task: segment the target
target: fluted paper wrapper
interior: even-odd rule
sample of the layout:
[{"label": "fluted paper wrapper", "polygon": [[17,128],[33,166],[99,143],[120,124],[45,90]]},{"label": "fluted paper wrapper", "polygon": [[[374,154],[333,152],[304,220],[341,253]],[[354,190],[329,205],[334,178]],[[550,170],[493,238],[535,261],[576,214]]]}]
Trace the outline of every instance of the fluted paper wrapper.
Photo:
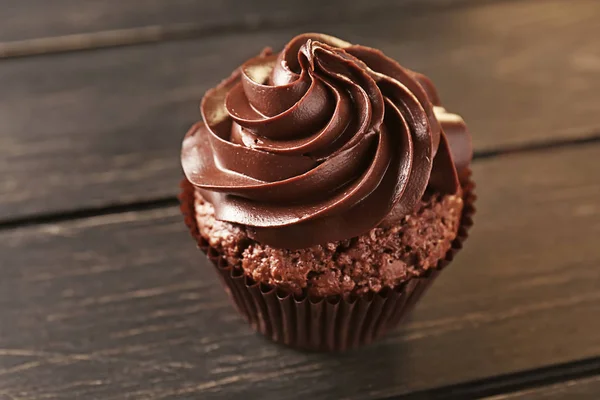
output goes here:
[{"label": "fluted paper wrapper", "polygon": [[368,344],[394,327],[407,315],[433,282],[443,268],[451,262],[467,237],[469,228],[473,225],[472,217],[475,211],[473,204],[476,198],[473,192],[474,184],[469,178],[463,189],[464,207],[458,234],[446,256],[438,262],[437,267],[428,270],[423,276],[412,278],[405,283],[394,288],[388,288],[376,293],[372,292],[358,296],[310,297],[306,295],[296,296],[268,285],[254,282],[251,278],[245,276],[241,267],[231,266],[217,250],[211,247],[199,233],[195,215],[193,186],[186,180],[181,182],[180,206],[185,218],[185,222],[199,247],[208,257],[216,269],[223,284],[241,315],[249,322],[254,329],[276,342],[305,350],[340,352]]}]

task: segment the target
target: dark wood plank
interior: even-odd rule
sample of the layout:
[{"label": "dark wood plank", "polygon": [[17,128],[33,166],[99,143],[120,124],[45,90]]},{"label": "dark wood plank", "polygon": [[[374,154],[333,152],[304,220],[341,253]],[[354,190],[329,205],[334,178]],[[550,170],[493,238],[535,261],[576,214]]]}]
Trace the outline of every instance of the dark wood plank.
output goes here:
[{"label": "dark wood plank", "polygon": [[[274,31],[71,54],[0,61],[0,169],[4,180],[0,186],[0,219],[25,217],[32,214],[124,203],[174,195],[180,174],[179,151],[181,138],[192,122],[199,118],[198,103],[204,92],[265,44],[280,45],[298,31]],[[596,133],[600,125],[600,116],[596,107],[600,98],[600,82],[596,60],[600,57],[600,24],[600,4],[594,1],[531,0],[520,2],[493,3],[452,11],[411,16],[395,15],[378,20],[349,24],[327,25],[325,30],[357,42],[380,48],[406,65],[429,74],[436,82],[448,107],[463,114],[473,131],[475,148],[481,151],[550,140],[573,139]],[[317,24],[306,26],[306,30],[320,30],[326,27]],[[560,34],[548,39],[548,34],[559,30]]]},{"label": "dark wood plank", "polygon": [[[0,0],[0,27],[0,42],[23,40],[110,30],[122,30],[152,25],[157,26],[184,24],[190,24],[201,27],[214,27],[223,26],[252,28],[263,25],[278,25],[301,22],[311,19],[321,19],[334,20],[341,18],[355,17],[366,13],[408,6],[423,5],[423,0],[372,0],[368,2],[351,2],[344,0],[331,0],[324,2],[319,0],[291,1],[265,0],[243,1],[229,0],[209,1],[187,0],[120,0],[104,1],[82,0],[53,0],[51,4],[46,0]],[[446,5],[453,3],[464,3],[466,0],[426,0],[427,6]]]},{"label": "dark wood plank", "polygon": [[569,381],[532,389],[525,390],[518,392],[490,397],[488,400],[516,400],[520,399],[535,400],[560,400],[564,399],[583,400],[597,400],[600,396],[600,377],[596,376],[588,378]]},{"label": "dark wood plank", "polygon": [[0,321],[0,393],[30,400],[49,397],[118,399],[127,398],[262,398],[266,399],[315,398],[373,399],[509,373],[600,355],[599,326],[600,300],[598,267],[600,256],[596,239],[600,233],[600,180],[589,172],[597,168],[600,145],[501,157],[478,162],[475,171],[480,198],[473,236],[454,264],[445,271],[405,326],[373,346],[340,356],[300,353],[268,343],[256,335],[235,315],[215,275],[189,239],[176,208],[112,215],[6,231],[0,234]]}]

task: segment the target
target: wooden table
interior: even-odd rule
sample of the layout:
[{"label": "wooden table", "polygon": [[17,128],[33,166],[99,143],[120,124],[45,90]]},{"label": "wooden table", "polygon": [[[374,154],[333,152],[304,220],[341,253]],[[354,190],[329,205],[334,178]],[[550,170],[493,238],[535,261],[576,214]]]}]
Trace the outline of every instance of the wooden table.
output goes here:
[{"label": "wooden table", "polygon": [[[464,398],[492,396],[496,399],[600,399],[600,39],[600,3],[596,0],[457,1],[453,0],[403,1],[372,0],[351,6],[315,0],[278,4],[275,0],[203,2],[190,0],[96,1],[88,0],[0,0],[0,399],[175,399],[220,398],[301,399]],[[374,345],[343,355],[307,354],[273,345],[252,332],[231,307],[215,276],[188,236],[177,207],[180,144],[187,127],[199,118],[198,103],[204,92],[264,45],[278,46],[301,31],[323,31],[382,50],[409,67],[427,73],[435,81],[448,108],[463,114],[475,138],[474,174],[479,197],[476,224],[465,250],[441,277],[405,324]]]}]

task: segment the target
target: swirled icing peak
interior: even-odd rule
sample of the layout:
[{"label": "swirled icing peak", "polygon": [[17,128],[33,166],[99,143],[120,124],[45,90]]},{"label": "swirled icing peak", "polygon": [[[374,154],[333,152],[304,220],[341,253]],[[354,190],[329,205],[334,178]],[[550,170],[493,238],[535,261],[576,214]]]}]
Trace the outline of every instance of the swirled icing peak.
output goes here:
[{"label": "swirled icing peak", "polygon": [[[246,226],[251,236],[260,242],[281,248],[302,248],[358,236],[381,224],[394,224],[413,211],[428,187],[437,192],[452,194],[461,191],[456,168],[467,168],[471,157],[470,142],[462,119],[443,110],[432,84],[426,77],[404,68],[378,50],[356,45],[322,34],[305,34],[293,38],[278,55],[267,49],[238,68],[231,77],[207,92],[201,103],[202,121],[193,126],[184,139],[182,154],[182,165],[187,178],[207,201],[213,204],[217,219]],[[444,132],[445,123],[451,127],[454,135],[452,153],[459,158],[453,162],[449,141]]]}]

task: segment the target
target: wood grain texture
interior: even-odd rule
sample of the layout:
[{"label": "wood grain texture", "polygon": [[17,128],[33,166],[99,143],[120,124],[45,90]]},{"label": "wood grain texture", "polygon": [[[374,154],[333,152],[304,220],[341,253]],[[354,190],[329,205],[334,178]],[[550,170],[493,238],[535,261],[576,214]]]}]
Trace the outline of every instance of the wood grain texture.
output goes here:
[{"label": "wood grain texture", "polygon": [[[17,218],[34,214],[126,203],[174,195],[180,174],[179,151],[181,140],[188,127],[199,118],[198,105],[203,93],[247,58],[257,53],[265,43],[278,47],[299,30],[278,30],[265,32],[106,50],[0,61],[0,175],[0,219]],[[447,107],[463,114],[473,132],[475,148],[481,151],[550,140],[576,138],[596,133],[600,123],[597,105],[600,100],[600,42],[594,39],[600,35],[600,4],[592,1],[532,1],[495,3],[452,11],[414,16],[394,15],[377,20],[326,26],[327,31],[356,42],[378,47],[407,66],[427,73],[436,81]],[[325,28],[317,24],[304,30],[320,30]],[[561,31],[548,41],[548,32]]]},{"label": "wood grain texture", "polygon": [[232,0],[205,1],[199,0],[111,0],[105,1],[83,0],[52,0],[51,7],[46,0],[0,0],[0,27],[0,42],[24,40],[111,30],[131,29],[146,26],[163,26],[183,24],[190,24],[201,27],[243,27],[250,29],[266,25],[271,26],[302,22],[310,19],[333,20],[345,19],[383,10],[398,9],[407,6],[435,6],[465,3],[465,0],[402,0],[391,2],[387,0],[372,0],[368,2],[358,2],[346,0],[331,0],[324,2],[319,0],[291,1],[267,0],[240,1]]},{"label": "wood grain texture", "polygon": [[300,353],[268,343],[250,331],[232,309],[215,275],[188,236],[176,208],[124,213],[0,232],[0,393],[22,399],[63,398],[142,399],[220,398],[329,399],[334,392],[339,399],[372,399],[484,378],[599,355],[600,303],[598,264],[600,257],[596,239],[600,233],[600,179],[589,172],[597,168],[600,145],[493,158],[475,164],[479,198],[474,233],[455,262],[443,273],[405,326],[375,345],[341,356]]},{"label": "wood grain texture", "polygon": [[486,400],[518,400],[522,399],[533,400],[561,400],[565,399],[580,400],[597,400],[600,396],[600,377],[596,376],[588,378],[569,381],[508,394],[490,397]]}]

